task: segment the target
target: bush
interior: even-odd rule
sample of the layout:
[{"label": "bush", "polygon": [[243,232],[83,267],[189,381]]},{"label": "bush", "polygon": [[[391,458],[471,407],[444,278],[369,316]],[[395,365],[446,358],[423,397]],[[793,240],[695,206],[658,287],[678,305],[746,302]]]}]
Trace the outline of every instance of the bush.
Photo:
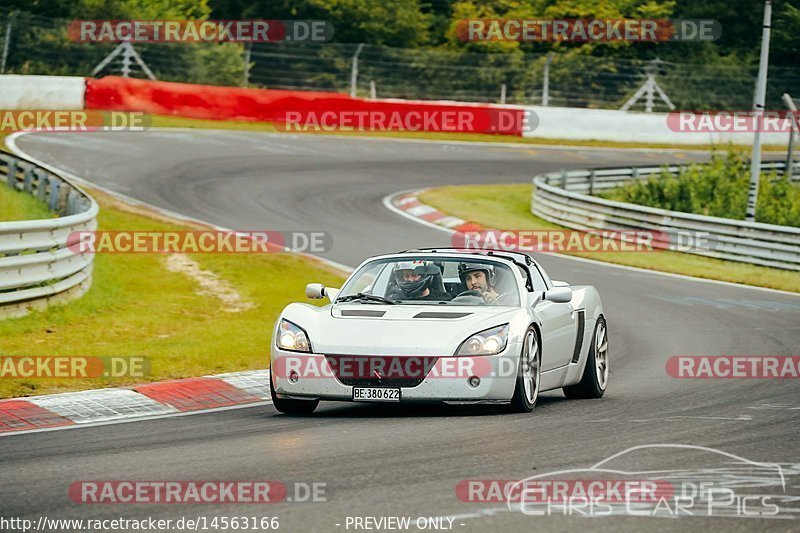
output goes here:
[{"label": "bush", "polygon": [[[603,195],[616,200],[676,211],[741,220],[745,218],[749,183],[749,162],[743,153],[730,149],[726,155],[713,154],[710,164],[693,164],[676,176],[663,172],[646,180],[632,182]],[[756,212],[756,221],[766,223],[800,227],[800,186],[791,182],[788,177],[771,172],[761,174],[759,193]]]},{"label": "bush", "polygon": [[227,86],[240,86],[244,80],[245,64],[242,45],[235,43],[221,43],[192,48],[192,57],[187,59],[193,62],[189,70],[188,82]]}]

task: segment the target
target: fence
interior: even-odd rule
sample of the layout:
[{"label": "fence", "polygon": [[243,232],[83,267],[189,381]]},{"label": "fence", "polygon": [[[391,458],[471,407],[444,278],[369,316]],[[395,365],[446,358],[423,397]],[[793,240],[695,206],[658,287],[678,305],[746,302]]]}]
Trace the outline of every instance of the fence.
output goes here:
[{"label": "fence", "polygon": [[[592,196],[596,192],[617,187],[633,179],[646,179],[665,170],[673,175],[679,173],[687,165],[674,165],[665,169],[660,167],[631,167],[554,172],[535,177],[531,207],[532,213],[546,220],[569,228],[581,230],[642,230],[653,231],[657,237],[654,242],[664,245],[673,244],[688,232],[707,234],[707,246],[693,247],[685,251],[699,255],[772,267],[800,271],[800,228],[748,222],[679,212],[613,201]],[[762,170],[784,172],[785,162],[769,162],[762,165]],[[793,175],[792,180],[800,180],[800,175]]]},{"label": "fence", "polygon": [[59,216],[55,218],[27,221],[0,222],[0,317],[25,314],[29,308],[40,307],[54,300],[78,297],[87,290],[91,282],[93,255],[75,253],[67,246],[68,236],[74,231],[94,231],[97,225],[96,219],[99,209],[96,201],[61,176],[36,164],[4,152],[0,152],[0,175],[11,189],[28,193],[47,204],[51,211]]},{"label": "fence", "polygon": [[[355,89],[358,96],[369,97],[373,90],[378,97],[433,100],[444,99],[461,101],[619,109],[648,82],[650,74],[678,109],[751,109],[757,64],[744,65],[738,60],[719,60],[713,64],[693,64],[612,57],[594,57],[567,51],[548,56],[543,53],[476,53],[463,49],[431,48],[405,49],[343,43],[292,43],[242,44],[157,43],[135,44],[136,53],[159,80],[234,86],[249,86],[280,89],[350,92],[354,59],[359,48]],[[115,48],[115,43],[77,43],[68,41],[66,28],[69,21],[0,10],[0,44],[5,51],[0,73],[89,76]],[[800,68],[772,66],[769,71],[768,107],[782,110],[781,94],[795,90],[800,81]],[[140,65],[121,52],[96,75],[118,74],[126,68],[132,77],[149,77]],[[659,98],[655,98],[653,111],[667,111],[669,106]],[[633,109],[644,109],[646,98],[642,98]]]}]

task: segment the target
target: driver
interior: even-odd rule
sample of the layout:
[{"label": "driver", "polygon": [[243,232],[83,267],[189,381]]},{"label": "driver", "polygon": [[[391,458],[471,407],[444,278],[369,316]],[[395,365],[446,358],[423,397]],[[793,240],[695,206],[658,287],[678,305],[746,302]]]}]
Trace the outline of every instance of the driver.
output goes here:
[{"label": "driver", "polygon": [[486,264],[476,263],[460,263],[458,266],[458,274],[467,291],[478,291],[486,303],[494,303],[500,295],[495,291],[494,286],[496,279],[494,266]]},{"label": "driver", "polygon": [[441,274],[440,268],[430,261],[417,260],[413,261],[400,261],[395,264],[393,272],[393,283],[388,292],[387,297],[394,299],[413,300],[448,301],[453,298],[441,287],[437,287],[434,283],[436,276]]}]

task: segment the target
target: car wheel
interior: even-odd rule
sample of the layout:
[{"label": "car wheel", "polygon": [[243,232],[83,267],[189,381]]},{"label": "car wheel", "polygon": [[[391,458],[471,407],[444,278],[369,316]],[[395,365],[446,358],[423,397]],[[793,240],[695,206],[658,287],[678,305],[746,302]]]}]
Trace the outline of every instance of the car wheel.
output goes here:
[{"label": "car wheel", "polygon": [[319,404],[319,400],[308,400],[282,399],[277,397],[273,386],[272,379],[270,379],[270,389],[272,401],[275,408],[280,412],[289,415],[302,416],[311,415]]},{"label": "car wheel", "polygon": [[515,390],[509,406],[511,411],[519,413],[532,411],[535,405],[539,395],[541,379],[541,348],[537,331],[531,326],[525,336],[516,379]]},{"label": "car wheel", "polygon": [[592,342],[581,381],[577,384],[563,388],[565,396],[572,399],[582,399],[601,398],[604,394],[607,387],[609,374],[609,361],[607,328],[604,318],[600,316],[596,326]]}]

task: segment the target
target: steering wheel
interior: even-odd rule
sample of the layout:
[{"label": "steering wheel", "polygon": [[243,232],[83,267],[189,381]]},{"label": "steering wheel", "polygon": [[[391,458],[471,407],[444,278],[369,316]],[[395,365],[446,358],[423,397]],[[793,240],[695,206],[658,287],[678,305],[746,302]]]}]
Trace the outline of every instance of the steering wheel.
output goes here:
[{"label": "steering wheel", "polygon": [[505,300],[506,303],[513,301],[513,293],[509,292],[505,293],[502,293],[498,294],[498,295],[492,303],[495,304],[503,304]]},{"label": "steering wheel", "polygon": [[[504,300],[509,301],[510,298],[513,298],[513,293],[501,293],[491,302],[486,302],[487,304],[492,305],[502,304]],[[478,290],[466,290],[457,295],[456,298],[467,296],[478,297],[483,300],[483,293]]]},{"label": "steering wheel", "polygon": [[475,290],[467,290],[458,294],[456,297],[457,298],[464,296],[474,296],[483,299],[483,294],[481,291]]}]

